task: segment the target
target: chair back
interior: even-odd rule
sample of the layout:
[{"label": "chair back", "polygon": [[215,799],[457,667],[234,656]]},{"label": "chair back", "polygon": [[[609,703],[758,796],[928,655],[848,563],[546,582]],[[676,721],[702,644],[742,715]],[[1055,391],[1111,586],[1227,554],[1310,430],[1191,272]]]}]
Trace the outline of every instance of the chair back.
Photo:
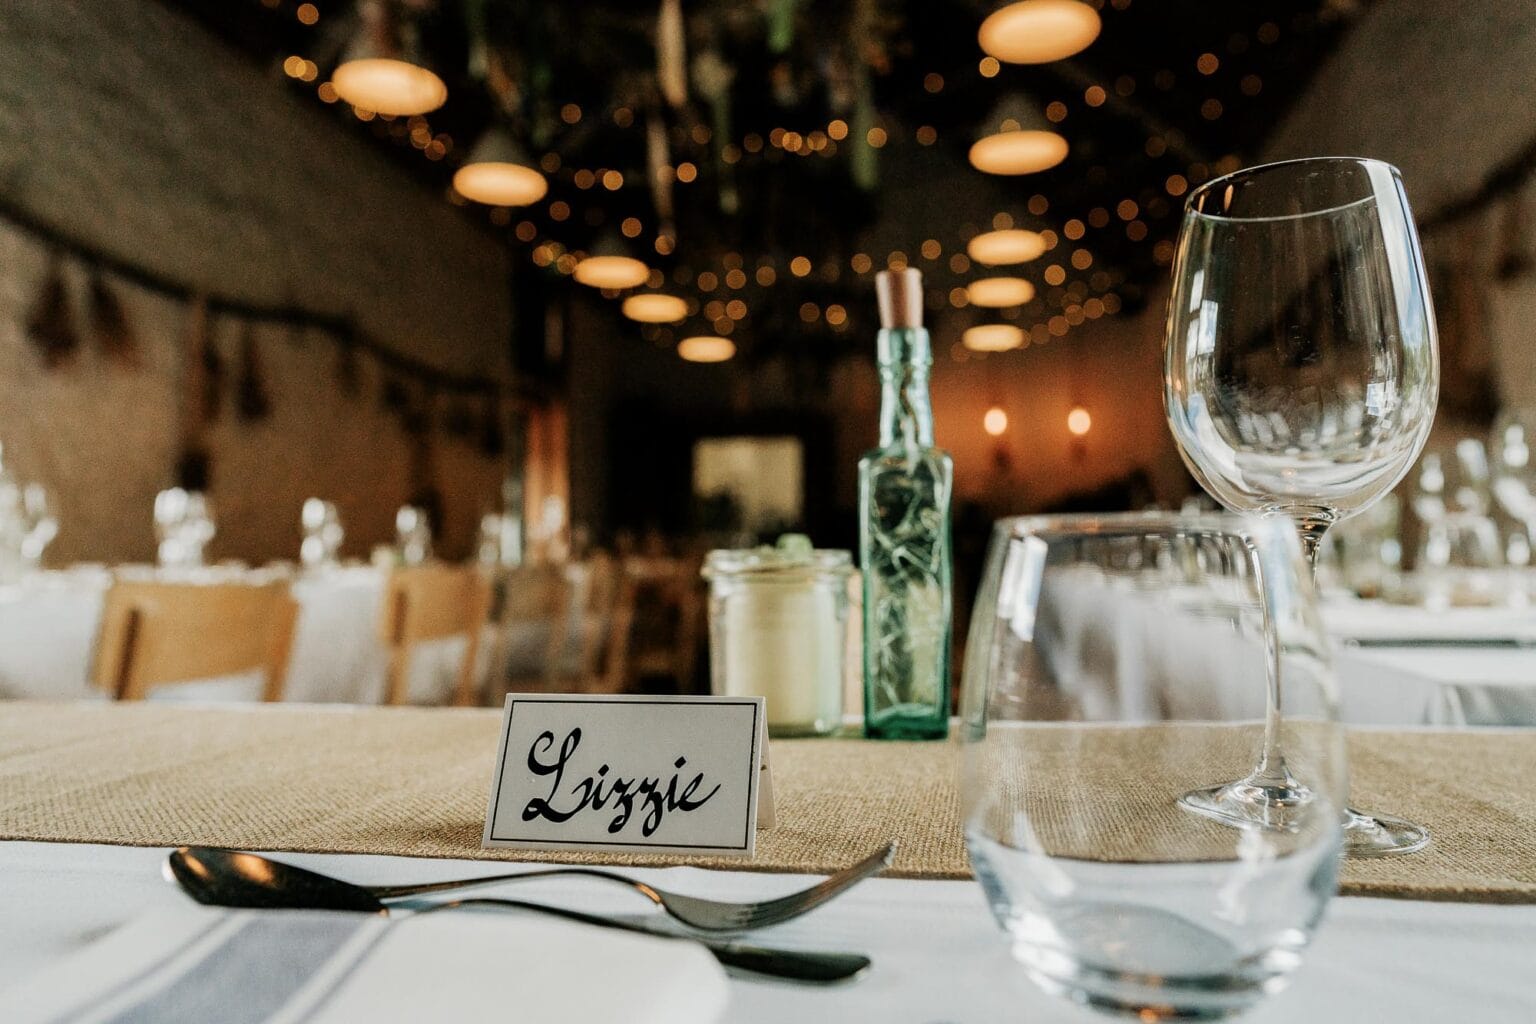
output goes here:
[{"label": "chair back", "polygon": [[454,704],[468,705],[476,702],[475,672],[482,633],[489,612],[491,592],[490,581],[475,568],[432,563],[394,570],[387,584],[381,622],[381,637],[391,654],[386,683],[385,703],[398,706],[407,702],[409,667],[414,649],[419,643],[461,635],[466,637],[466,647],[454,693]]},{"label": "chair back", "polygon": [[118,700],[142,700],[150,687],[264,670],[263,700],[281,700],[298,607],[285,583],[245,584],[115,580],[106,593],[92,681]]}]

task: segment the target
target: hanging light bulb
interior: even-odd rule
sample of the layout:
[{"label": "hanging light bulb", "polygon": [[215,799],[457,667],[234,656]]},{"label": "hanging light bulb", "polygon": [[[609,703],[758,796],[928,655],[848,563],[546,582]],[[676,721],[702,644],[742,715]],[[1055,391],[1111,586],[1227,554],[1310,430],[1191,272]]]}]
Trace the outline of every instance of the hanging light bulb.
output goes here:
[{"label": "hanging light bulb", "polygon": [[382,114],[408,116],[423,114],[441,107],[447,98],[447,89],[442,79],[416,59],[393,7],[384,0],[368,0],[358,8],[362,22],[357,36],[332,74],[331,83],[339,97],[356,107]]},{"label": "hanging light bulb", "polygon": [[626,254],[622,244],[612,234],[602,236],[593,248],[592,254],[581,260],[574,269],[574,276],[577,281],[595,288],[625,289],[639,286],[647,280],[650,272],[648,266],[640,260]]},{"label": "hanging light bulb", "polygon": [[735,355],[736,347],[729,339],[716,336],[696,336],[683,339],[678,345],[677,350],[679,356],[686,361],[705,363],[713,363],[727,361]]},{"label": "hanging light bulb", "polygon": [[1008,351],[1022,346],[1024,342],[1024,333],[1020,328],[1007,324],[996,323],[974,326],[964,331],[961,339],[964,347],[973,351],[984,352],[997,352]]},{"label": "hanging light bulb", "polygon": [[548,192],[547,181],[541,173],[530,166],[531,162],[506,129],[500,126],[494,126],[483,134],[472,149],[468,160],[453,176],[453,188],[466,198],[489,205],[506,206],[529,205],[543,198]]},{"label": "hanging light bulb", "polygon": [[1091,428],[1091,417],[1088,411],[1082,406],[1075,406],[1069,413],[1067,417],[1067,426],[1070,433],[1077,437],[1085,436]]},{"label": "hanging light bulb", "polygon": [[983,428],[989,436],[997,437],[1002,435],[1007,430],[1008,422],[1007,413],[1000,407],[994,406],[986,411],[983,418]]},{"label": "hanging light bulb", "polygon": [[687,303],[681,297],[660,293],[645,293],[631,296],[625,299],[621,307],[622,313],[630,319],[643,323],[674,323],[687,317]]},{"label": "hanging light bulb", "polygon": [[971,239],[967,246],[967,254],[971,260],[990,266],[995,266],[1028,262],[1042,255],[1047,250],[1043,236],[1035,232],[1021,229],[1006,229],[978,234]]},{"label": "hanging light bulb", "polygon": [[1015,175],[1039,172],[1059,164],[1068,154],[1068,144],[1064,138],[1052,130],[1031,99],[1021,94],[1010,94],[1000,101],[985,122],[985,133],[969,150],[969,159],[972,165],[983,172],[1002,175]]},{"label": "hanging light bulb", "polygon": [[1022,305],[1030,301],[1035,296],[1035,288],[1031,282],[1025,279],[1016,277],[994,277],[975,280],[967,287],[967,294],[970,304],[982,307],[995,308],[1004,308]]},{"label": "hanging light bulb", "polygon": [[1021,0],[994,12],[983,21],[978,33],[978,42],[983,51],[1001,61],[1017,64],[1040,64],[1064,59],[1082,51],[1096,39],[1101,29],[1101,19],[1093,8],[1078,0]]}]

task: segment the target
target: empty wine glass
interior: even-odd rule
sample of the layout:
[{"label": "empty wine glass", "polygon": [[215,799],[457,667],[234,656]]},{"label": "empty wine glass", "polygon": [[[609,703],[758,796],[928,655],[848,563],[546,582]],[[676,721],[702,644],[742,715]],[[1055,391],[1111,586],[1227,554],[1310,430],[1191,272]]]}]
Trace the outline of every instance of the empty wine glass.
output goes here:
[{"label": "empty wine glass", "polygon": [[[1438,396],[1438,357],[1433,312],[1416,231],[1397,169],[1376,160],[1325,157],[1265,165],[1217,178],[1192,192],[1186,206],[1175,265],[1165,351],[1165,407],[1184,463],[1209,493],[1230,509],[1284,516],[1295,522],[1310,560],[1328,526],[1374,503],[1404,476],[1425,444]],[[1236,783],[1189,796],[1190,808],[1239,823],[1273,802],[1305,798],[1287,773],[1284,752],[1269,743],[1253,773]],[[1405,820],[1350,813],[1345,848],[1356,856],[1408,852],[1428,844],[1427,831]]]},{"label": "empty wine glass", "polygon": [[48,492],[44,486],[35,482],[26,485],[22,493],[23,522],[25,533],[21,541],[20,551],[24,565],[31,571],[39,567],[45,550],[57,535],[59,527]]},{"label": "empty wine glass", "polygon": [[431,557],[432,551],[430,524],[426,510],[415,506],[406,505],[399,509],[396,516],[397,544],[401,562],[409,566],[422,564]]},{"label": "empty wine glass", "polygon": [[340,548],[344,538],[344,533],[337,508],[334,503],[317,498],[309,498],[301,506],[301,525],[303,533],[300,550],[300,560],[306,569],[315,570],[333,567],[338,563]]},{"label": "empty wine glass", "polygon": [[[1347,774],[1327,640],[1319,625],[1307,563],[1291,523],[1275,517],[1130,515],[1044,517],[1011,521],[1001,559],[989,559],[966,657],[967,710],[962,717],[962,817],[971,864],[1015,957],[1034,983],[1076,1002],[1142,1020],[1211,1019],[1240,1012],[1286,983],[1334,890]],[[1235,828],[1181,810],[1178,801],[1189,789],[1245,772],[1262,737],[1270,733],[1287,748],[1293,779],[1309,794],[1264,824]]]}]

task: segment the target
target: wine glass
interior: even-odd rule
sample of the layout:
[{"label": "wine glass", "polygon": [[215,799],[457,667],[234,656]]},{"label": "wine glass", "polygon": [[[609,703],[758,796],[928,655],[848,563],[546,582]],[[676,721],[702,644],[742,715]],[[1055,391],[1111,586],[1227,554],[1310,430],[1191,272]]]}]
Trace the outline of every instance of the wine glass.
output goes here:
[{"label": "wine glass", "polygon": [[[1293,527],[1285,519],[1219,514],[1144,514],[1044,517],[1010,521],[1002,558],[989,560],[966,656],[967,713],[962,717],[962,821],[976,876],[1024,971],[1038,986],[1076,1002],[1141,1020],[1212,1019],[1241,1011],[1281,987],[1297,965],[1335,885],[1347,773],[1328,643],[1319,625],[1308,565]],[[1181,810],[1177,801],[1189,788],[1246,771],[1260,736],[1273,728],[1288,749],[1293,777],[1310,795],[1264,827],[1233,828]],[[1267,705],[1263,679],[1285,680],[1283,714]]]},{"label": "wine glass", "polygon": [[[1310,561],[1328,526],[1373,504],[1408,472],[1430,432],[1438,394],[1437,332],[1420,248],[1399,173],[1388,164],[1365,158],[1320,158],[1257,166],[1209,181],[1189,195],[1177,252],[1165,347],[1165,409],[1181,455],[1196,479],[1227,508],[1288,517],[1295,523]],[[1188,807],[1238,824],[1308,796],[1289,774],[1281,747],[1267,742],[1256,770],[1240,781],[1187,796]],[[1354,856],[1410,852],[1428,845],[1428,831],[1405,820],[1349,812],[1345,849]]]}]

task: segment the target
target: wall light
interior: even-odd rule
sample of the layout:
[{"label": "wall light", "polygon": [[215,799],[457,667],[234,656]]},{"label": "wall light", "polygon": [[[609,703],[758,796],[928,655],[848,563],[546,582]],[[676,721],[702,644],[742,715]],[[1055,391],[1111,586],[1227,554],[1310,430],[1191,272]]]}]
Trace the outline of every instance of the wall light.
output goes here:
[{"label": "wall light", "polygon": [[1004,308],[1022,305],[1029,302],[1035,295],[1036,290],[1031,282],[1021,277],[1000,277],[984,278],[973,281],[967,288],[967,296],[971,304],[981,307],[994,308]]},{"label": "wall light", "polygon": [[1022,346],[1024,342],[1024,332],[1018,327],[1007,324],[986,324],[972,327],[963,332],[961,341],[964,347],[973,351],[984,352],[999,352],[1012,350]]},{"label": "wall light", "polygon": [[1094,9],[1078,0],[1021,0],[996,11],[984,20],[978,32],[978,41],[983,51],[1002,61],[1018,64],[1038,64],[1064,59],[1082,51],[1096,39],[1101,29],[1101,19]]},{"label": "wall light", "polygon": [[1006,412],[1000,407],[994,406],[987,410],[983,418],[983,428],[988,435],[995,437],[1001,436],[1007,430],[1008,420]]},{"label": "wall light", "polygon": [[727,361],[735,355],[736,347],[729,339],[716,336],[694,336],[682,340],[677,347],[677,354],[686,361],[704,363],[715,363]]},{"label": "wall light", "polygon": [[1091,428],[1092,422],[1089,412],[1081,406],[1075,406],[1069,413],[1067,417],[1067,427],[1070,433],[1077,437],[1081,437],[1087,434]]},{"label": "wall light", "polygon": [[1037,258],[1046,251],[1045,240],[1036,232],[1020,229],[1009,229],[982,233],[973,237],[967,245],[967,255],[974,261],[990,266],[1023,263]]}]

